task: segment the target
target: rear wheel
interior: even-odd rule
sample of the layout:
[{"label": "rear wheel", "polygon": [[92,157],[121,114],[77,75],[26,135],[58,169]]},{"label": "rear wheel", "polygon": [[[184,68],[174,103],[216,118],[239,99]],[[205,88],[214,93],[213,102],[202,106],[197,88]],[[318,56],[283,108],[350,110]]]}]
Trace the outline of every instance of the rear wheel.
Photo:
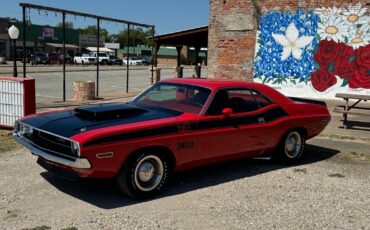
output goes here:
[{"label": "rear wheel", "polygon": [[294,163],[300,160],[303,154],[304,148],[305,148],[306,140],[305,135],[304,135],[300,132],[296,130],[292,130],[294,131],[289,131],[280,142],[279,147],[274,155],[274,159],[282,163],[291,164],[289,163]]},{"label": "rear wheel", "polygon": [[169,174],[169,162],[165,156],[159,155],[154,153],[144,152],[146,153],[141,153],[128,160],[120,172],[117,177],[117,183],[120,190],[127,195],[134,198],[141,199],[149,198],[157,194],[162,191],[166,184],[168,180]]}]

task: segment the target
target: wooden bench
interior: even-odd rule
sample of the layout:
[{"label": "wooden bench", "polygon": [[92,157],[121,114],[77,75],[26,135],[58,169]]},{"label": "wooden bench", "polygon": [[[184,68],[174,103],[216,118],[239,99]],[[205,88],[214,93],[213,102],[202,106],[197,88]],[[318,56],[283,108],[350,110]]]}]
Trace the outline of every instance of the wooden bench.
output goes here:
[{"label": "wooden bench", "polygon": [[[348,119],[347,119],[349,114],[356,115],[368,116],[370,119],[370,112],[366,114],[366,111],[370,111],[370,107],[357,106],[361,101],[365,102],[370,101],[370,95],[351,94],[339,93],[335,95],[337,98],[341,98],[345,100],[347,104],[343,105],[336,105],[334,109],[334,112],[342,113],[343,115],[343,124],[344,128],[348,128]],[[355,100],[354,104],[350,104],[350,100]]]}]

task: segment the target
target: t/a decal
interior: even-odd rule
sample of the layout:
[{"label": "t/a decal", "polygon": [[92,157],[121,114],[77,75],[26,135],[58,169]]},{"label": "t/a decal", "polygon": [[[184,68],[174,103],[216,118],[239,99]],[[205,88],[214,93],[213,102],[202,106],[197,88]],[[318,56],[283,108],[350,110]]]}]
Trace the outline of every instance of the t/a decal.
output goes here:
[{"label": "t/a decal", "polygon": [[177,148],[178,150],[189,149],[194,148],[194,142],[192,141],[185,141],[183,142],[178,142],[177,144]]},{"label": "t/a decal", "polygon": [[190,124],[179,124],[178,127],[178,131],[179,133],[183,133],[190,132],[191,131],[191,127]]}]

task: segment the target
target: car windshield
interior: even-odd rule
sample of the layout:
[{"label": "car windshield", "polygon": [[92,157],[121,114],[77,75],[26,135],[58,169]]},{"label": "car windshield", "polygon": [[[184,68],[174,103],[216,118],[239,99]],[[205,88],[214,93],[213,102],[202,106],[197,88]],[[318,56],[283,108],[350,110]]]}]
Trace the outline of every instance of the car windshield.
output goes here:
[{"label": "car windshield", "polygon": [[133,100],[132,102],[137,104],[140,106],[153,106],[165,108],[182,112],[186,112],[190,113],[199,114],[203,108],[212,90],[206,88],[190,85],[170,83],[157,83]]},{"label": "car windshield", "polygon": [[40,57],[46,57],[46,54],[44,53],[35,53],[35,56]]}]

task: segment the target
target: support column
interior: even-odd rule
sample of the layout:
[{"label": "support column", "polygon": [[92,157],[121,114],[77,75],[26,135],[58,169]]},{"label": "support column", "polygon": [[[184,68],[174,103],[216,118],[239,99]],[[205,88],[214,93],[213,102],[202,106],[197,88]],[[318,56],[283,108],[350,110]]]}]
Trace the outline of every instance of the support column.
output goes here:
[{"label": "support column", "polygon": [[199,45],[198,47],[195,47],[195,52],[196,56],[195,60],[196,64],[195,62],[196,67],[200,62],[201,65],[199,55],[200,49]]},{"label": "support column", "polygon": [[181,63],[180,64],[181,59],[180,61],[181,55],[181,51],[183,46],[181,45],[176,45],[177,55],[177,67],[180,67]]},{"label": "support column", "polygon": [[158,63],[158,52],[160,48],[160,44],[161,45],[159,41],[154,41],[153,44],[154,42],[153,49],[154,53],[153,54],[153,61],[154,67],[157,67]]},{"label": "support column", "polygon": [[66,16],[64,11],[62,14],[63,32],[63,101],[66,101],[66,62],[66,49],[65,45],[66,35],[65,18]]},{"label": "support column", "polygon": [[130,56],[129,51],[130,47],[129,43],[130,33],[130,24],[128,24],[127,37],[127,54],[126,61],[127,59],[126,68],[126,93],[128,93],[129,87],[129,58]]},{"label": "support column", "polygon": [[96,77],[96,98],[99,98],[99,54],[100,38],[100,18],[97,18],[97,54],[96,61],[97,67],[96,72],[97,70]]},{"label": "support column", "polygon": [[26,43],[26,10],[25,6],[22,7],[23,17],[23,78],[26,78],[26,58],[27,54]]}]

